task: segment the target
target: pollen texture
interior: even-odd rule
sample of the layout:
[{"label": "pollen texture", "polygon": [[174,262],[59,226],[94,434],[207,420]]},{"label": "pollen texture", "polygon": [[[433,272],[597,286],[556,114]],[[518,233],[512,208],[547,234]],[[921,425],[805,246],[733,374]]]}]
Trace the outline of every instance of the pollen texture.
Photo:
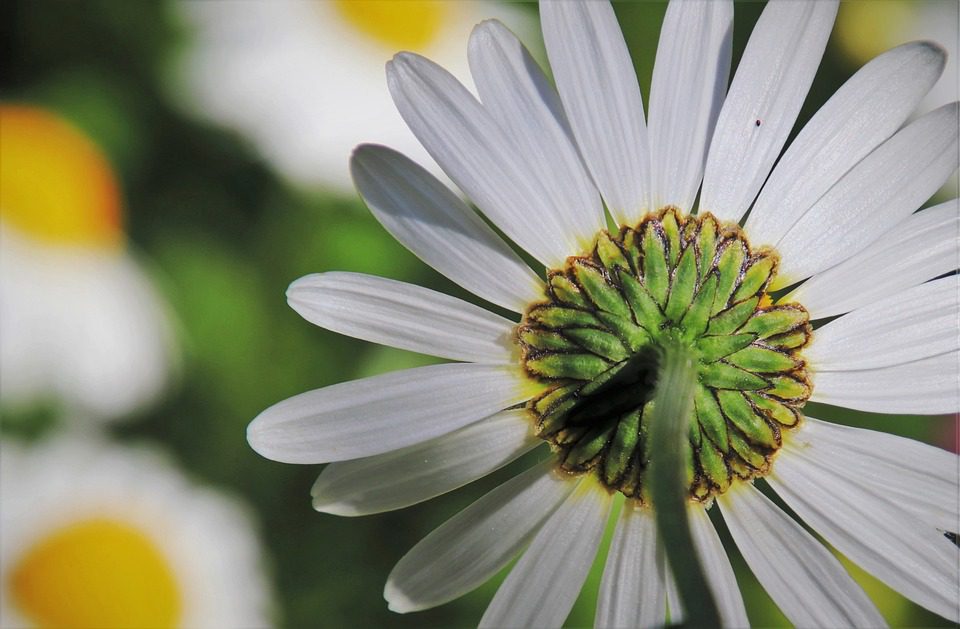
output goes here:
[{"label": "pollen texture", "polygon": [[669,207],[614,235],[601,231],[588,254],[568,258],[563,268],[549,271],[545,300],[530,306],[517,330],[523,365],[529,376],[547,385],[546,391],[526,404],[539,436],[553,445],[564,472],[596,475],[603,484],[632,498],[645,500],[645,473],[654,454],[647,449],[647,426],[662,347],[667,343],[684,345],[696,359],[695,411],[690,421],[687,468],[690,498],[702,501],[724,491],[738,479],[750,479],[766,474],[787,430],[797,426],[802,417],[799,411],[812,392],[800,352],[812,334],[806,309],[796,303],[773,303],[766,291],[777,271],[778,258],[771,249],[752,250],[738,225],[721,225],[710,213],[688,218]]}]

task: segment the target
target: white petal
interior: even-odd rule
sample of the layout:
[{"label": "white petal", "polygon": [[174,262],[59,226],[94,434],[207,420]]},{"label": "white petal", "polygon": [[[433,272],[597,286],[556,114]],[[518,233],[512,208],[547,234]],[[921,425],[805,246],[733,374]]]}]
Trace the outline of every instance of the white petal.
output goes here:
[{"label": "white petal", "polygon": [[960,209],[957,198],[907,217],[866,248],[835,266],[811,278],[788,296],[786,300],[802,303],[814,319],[837,315],[874,302],[958,268],[960,260]]},{"label": "white petal", "polygon": [[777,243],[794,223],[849,170],[900,127],[943,72],[946,53],[937,45],[925,42],[913,42],[891,50],[875,58],[846,82],[808,122],[774,169],[758,198],[745,226],[753,242],[758,245]]},{"label": "white petal", "polygon": [[312,490],[314,508],[319,511],[346,516],[365,515],[403,508],[429,499],[460,487],[486,475],[514,460],[542,442],[532,434],[532,425],[524,409],[505,411],[452,433],[418,444],[376,456],[329,464],[320,475]]},{"label": "white petal", "polygon": [[814,373],[814,386],[811,401],[873,412],[894,414],[909,413],[928,415],[952,413],[960,410],[960,355],[956,351],[904,364],[875,369]]},{"label": "white petal", "polygon": [[524,547],[546,518],[553,513],[575,486],[571,478],[554,473],[555,462],[552,457],[495,489],[453,517],[422,540],[400,560],[389,576],[384,594],[391,610],[404,613],[426,609],[452,600],[476,588],[499,571]]},{"label": "white petal", "polygon": [[429,60],[411,53],[400,53],[387,64],[388,85],[400,113],[419,140],[450,177],[505,234],[545,265],[551,268],[561,266],[567,256],[577,253],[582,247],[575,235],[566,231],[566,226],[551,206],[545,186],[515,148],[514,143],[477,100],[450,74]]},{"label": "white petal", "polygon": [[868,597],[829,551],[753,486],[745,484],[718,497],[718,502],[729,529],[744,558],[766,591],[791,622],[800,627],[885,627],[884,620]]},{"label": "white petal", "polygon": [[357,148],[351,160],[351,169],[357,188],[378,221],[402,244],[426,263],[456,283],[484,299],[519,313],[543,294],[543,283],[504,241],[472,210],[426,170],[401,154],[382,146],[364,145]]},{"label": "white petal", "polygon": [[696,0],[669,3],[661,30],[652,81],[649,108],[649,126],[653,209],[673,204],[688,213],[692,207],[702,178],[708,147],[727,87],[730,69],[733,20],[733,4],[729,1]]},{"label": "white petal", "polygon": [[958,106],[954,103],[938,109],[913,122],[881,145],[852,169],[811,208],[799,220],[776,245],[781,257],[779,285],[783,286],[805,278],[830,267],[859,252],[913,212],[935,193],[956,169],[958,162]]},{"label": "white petal", "polygon": [[700,208],[728,221],[739,221],[749,207],[779,154],[794,124],[822,57],[837,12],[837,1],[797,2],[781,0],[769,3],[759,18],[738,66],[718,120],[706,164]]},{"label": "white petal", "polygon": [[272,460],[290,463],[318,463],[345,460],[379,454],[431,439],[498,412],[525,399],[521,377],[514,368],[471,364],[441,364],[411,369],[338,384],[300,394],[272,406],[255,418],[248,427],[247,438],[254,450]]},{"label": "white petal", "polygon": [[577,489],[548,519],[498,590],[479,623],[479,627],[561,627],[569,613],[593,564],[607,521],[612,500],[608,492],[581,482]]},{"label": "white petal", "polygon": [[569,233],[574,234],[583,244],[584,249],[590,246],[597,233],[606,226],[601,200],[582,163],[580,156],[572,143],[557,95],[540,68],[514,34],[498,21],[491,20],[479,24],[472,33],[469,46],[469,56],[472,73],[482,102],[513,141],[516,149],[544,186],[550,205]]},{"label": "white petal", "polygon": [[652,512],[648,509],[634,507],[624,503],[607,557],[600,586],[594,627],[657,627],[665,625],[667,608],[664,558],[658,550],[656,526]]},{"label": "white petal", "polygon": [[495,364],[512,364],[512,338],[514,323],[475,305],[447,295],[409,283],[356,273],[331,272],[305,276],[292,283],[287,292],[288,304],[305,319],[318,326],[356,338],[424,354],[456,360]]},{"label": "white petal", "polygon": [[844,315],[817,329],[813,335],[811,346],[804,350],[804,357],[814,372],[872,369],[905,363],[960,349],[960,332],[957,325],[960,320],[960,276],[951,276],[917,286]]},{"label": "white petal", "polygon": [[613,10],[608,2],[545,2],[540,4],[541,24],[548,55],[566,115],[586,164],[612,215],[619,224],[634,224],[649,208],[649,150],[641,96],[632,62]]},{"label": "white petal", "polygon": [[[903,509],[900,499],[886,493],[880,479],[869,480],[846,477],[841,471],[822,468],[816,455],[809,456],[802,447],[784,448],[768,481],[792,509],[831,544],[860,566],[912,600],[938,614],[958,621],[957,593],[960,582],[958,570],[958,548],[930,523]],[[864,458],[869,462],[870,455],[855,455],[842,463],[856,466]],[[954,495],[951,500],[956,501],[956,457],[949,473],[954,481]],[[807,449],[814,450],[818,444],[812,435]],[[925,488],[919,484],[916,489],[923,492]]]},{"label": "white petal", "polygon": [[954,532],[960,521],[960,492],[958,487],[960,470],[956,454],[913,440],[881,432],[830,423],[805,417],[802,428],[785,441],[784,452],[789,450],[791,458],[799,457],[835,475],[844,477],[866,489],[874,489],[877,496],[884,496],[895,503],[900,510],[908,511],[931,526]]},{"label": "white petal", "polygon": [[709,586],[716,602],[722,623],[724,627],[748,627],[749,623],[741,593],[727,555],[716,531],[705,510],[698,505],[691,505],[688,509],[691,531],[698,555]]}]

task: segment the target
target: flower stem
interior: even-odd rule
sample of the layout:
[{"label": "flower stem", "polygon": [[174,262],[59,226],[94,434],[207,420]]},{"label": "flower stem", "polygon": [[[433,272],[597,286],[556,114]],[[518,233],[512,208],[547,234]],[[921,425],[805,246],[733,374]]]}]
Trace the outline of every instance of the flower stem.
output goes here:
[{"label": "flower stem", "polygon": [[650,429],[651,475],[650,493],[654,507],[658,532],[677,586],[686,616],[684,626],[703,627],[720,627],[719,614],[694,546],[687,513],[689,483],[686,476],[688,440],[695,388],[697,383],[696,360],[689,349],[679,344],[664,344],[658,380],[654,393],[653,416]]}]

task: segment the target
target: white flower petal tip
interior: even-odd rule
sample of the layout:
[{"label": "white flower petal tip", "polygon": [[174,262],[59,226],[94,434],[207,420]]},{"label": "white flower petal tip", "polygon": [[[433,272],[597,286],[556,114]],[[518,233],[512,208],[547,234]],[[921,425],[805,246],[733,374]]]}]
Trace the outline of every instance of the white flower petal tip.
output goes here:
[{"label": "white flower petal tip", "polygon": [[758,245],[777,243],[803,214],[847,172],[871,151],[896,132],[941,75],[945,64],[945,50],[930,42],[912,42],[895,48],[877,57],[863,67],[837,91],[804,127],[780,160],[760,194],[744,227]]},{"label": "white flower petal tip", "polygon": [[402,591],[388,581],[384,589],[383,596],[388,605],[389,611],[400,614],[410,613],[423,610],[423,608],[419,606],[413,601],[406,597]]},{"label": "white flower petal tip", "polygon": [[500,468],[542,443],[533,433],[531,424],[524,409],[513,409],[487,418],[450,434],[385,454],[327,465],[311,490],[314,509],[323,512],[349,516],[367,515],[411,506],[463,486]]},{"label": "white flower petal tip", "polygon": [[397,107],[405,121],[427,150],[456,184],[467,194],[486,216],[517,244],[547,267],[561,266],[570,251],[576,251],[579,244],[550,203],[551,194],[513,142],[487,109],[455,78],[442,68],[427,59],[411,53],[399,53],[387,65],[387,82]]},{"label": "white flower petal tip", "polygon": [[647,131],[642,100],[633,64],[611,5],[607,2],[543,2],[540,6],[542,28],[548,55],[563,105],[578,146],[592,176],[615,220],[620,224],[634,224],[650,207],[649,193],[650,170]]},{"label": "white flower petal tip", "polygon": [[864,249],[910,215],[934,194],[958,167],[958,154],[958,103],[954,102],[932,111],[904,127],[863,159],[847,173],[796,222],[776,245],[781,261],[779,286],[807,278],[839,263]]},{"label": "white flower petal tip", "polygon": [[426,170],[398,152],[383,146],[362,145],[356,148],[351,159],[351,170],[357,189],[375,217],[400,243],[437,271],[480,297],[515,312],[520,312],[543,293],[543,283],[505,242],[467,205]]},{"label": "white flower petal tip", "polygon": [[292,283],[287,292],[288,303],[301,317],[316,325],[346,335],[384,345],[454,360],[491,364],[513,364],[512,322],[477,306],[453,297],[415,285],[374,276],[344,272],[331,272],[305,276]]},{"label": "white flower petal tip", "polygon": [[570,132],[557,95],[542,71],[523,45],[511,31],[498,21],[488,20],[476,26],[469,41],[469,59],[474,79],[483,104],[513,140],[515,148],[543,183],[550,205],[566,227],[566,232],[574,234],[584,250],[589,247],[596,233],[606,225],[601,201],[570,138]]},{"label": "white flower petal tip", "polygon": [[960,334],[956,325],[960,317],[960,276],[951,276],[917,286],[849,313],[819,328],[813,336],[811,345],[804,350],[804,357],[815,372],[877,369],[906,363],[960,350]]},{"label": "white flower petal tip", "polygon": [[372,456],[425,441],[453,431],[517,403],[526,396],[515,368],[473,364],[442,364],[411,369],[338,384],[300,394],[272,406],[256,417],[247,428],[247,439],[253,449],[266,458],[287,463],[323,463]]},{"label": "white flower petal tip", "polygon": [[741,59],[716,124],[705,169],[700,207],[724,220],[736,222],[744,215],[768,175],[792,128],[818,68],[840,4],[836,1],[802,2],[783,0],[767,4],[755,27]]},{"label": "white flower petal tip", "polygon": [[795,439],[786,443],[769,483],[797,514],[842,553],[897,591],[924,607],[955,622],[960,618],[957,602],[960,574],[957,547],[944,537],[943,530],[955,531],[960,515],[957,455],[918,442],[888,434],[822,422],[808,417]]},{"label": "white flower petal tip", "polygon": [[731,534],[749,566],[774,601],[792,623],[802,627],[884,627],[886,623],[872,602],[832,554],[799,524],[785,513],[751,484],[744,484],[719,496],[718,502]]},{"label": "white flower petal tip", "polygon": [[871,245],[834,267],[814,276],[791,293],[785,300],[802,303],[814,320],[845,313],[896,294],[900,291],[957,269],[960,260],[960,206],[956,198],[911,215],[896,225]]}]

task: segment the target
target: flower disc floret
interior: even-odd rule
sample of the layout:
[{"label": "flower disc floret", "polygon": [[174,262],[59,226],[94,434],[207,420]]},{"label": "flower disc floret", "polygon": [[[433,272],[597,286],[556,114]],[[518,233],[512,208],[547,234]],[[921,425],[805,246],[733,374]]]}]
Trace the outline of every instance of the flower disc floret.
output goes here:
[{"label": "flower disc floret", "polygon": [[539,436],[553,445],[564,471],[576,474],[594,473],[603,484],[632,498],[646,499],[645,473],[654,454],[647,450],[647,430],[661,355],[666,346],[681,346],[696,361],[695,412],[691,419],[687,468],[690,498],[703,501],[725,491],[737,479],[747,480],[766,474],[783,440],[783,432],[797,426],[812,388],[800,352],[810,339],[811,329],[807,310],[795,303],[773,304],[766,292],[777,272],[778,256],[768,248],[752,249],[739,226],[719,223],[711,214],[685,217],[674,208],[666,208],[613,235],[601,231],[589,253],[568,258],[563,268],[549,271],[545,300],[529,307],[517,331],[524,369],[533,378],[548,385],[546,391],[526,404]]}]

